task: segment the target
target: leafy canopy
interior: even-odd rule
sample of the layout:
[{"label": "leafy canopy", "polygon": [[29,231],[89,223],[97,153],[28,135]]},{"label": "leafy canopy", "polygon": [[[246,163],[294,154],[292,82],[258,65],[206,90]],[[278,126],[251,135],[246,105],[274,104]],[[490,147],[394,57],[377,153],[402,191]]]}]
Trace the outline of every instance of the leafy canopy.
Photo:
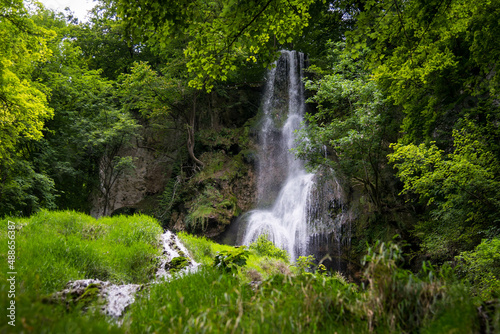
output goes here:
[{"label": "leafy canopy", "polygon": [[368,58],[374,77],[394,103],[402,107],[406,114],[402,127],[405,133],[403,139],[405,143],[435,140],[437,135],[448,136],[451,130],[447,125],[452,124],[455,119],[457,110],[466,99],[483,94],[497,94],[500,75],[494,68],[500,58],[500,52],[498,48],[500,27],[498,20],[500,9],[498,0],[481,0],[477,1],[457,0],[435,0],[429,1],[418,0],[414,1],[367,1],[357,17],[357,29],[346,34],[351,47],[358,50],[363,50],[368,46],[371,50]]},{"label": "leafy canopy", "polygon": [[276,57],[276,43],[280,44],[291,43],[294,36],[299,34],[308,24],[310,17],[308,10],[314,0],[295,0],[237,1],[233,0],[217,1],[176,1],[144,0],[136,1],[133,6],[127,0],[118,0],[118,11],[133,32],[146,35],[159,51],[167,49],[172,37],[186,39],[187,43],[184,52],[187,62],[187,71],[193,74],[189,85],[198,89],[204,88],[209,92],[213,87],[215,81],[227,81],[229,73],[236,71],[239,64],[245,61],[257,62],[257,58],[266,66]]},{"label": "leafy canopy", "polygon": [[11,1],[3,0],[0,3],[0,148],[0,160],[7,161],[14,152],[16,144],[20,138],[25,138],[37,140],[41,138],[44,121],[50,118],[53,114],[52,108],[48,108],[45,87],[31,80],[31,74],[33,70],[33,64],[43,61],[50,56],[50,51],[47,46],[47,42],[55,36],[55,32],[36,25],[30,18],[30,15],[22,0],[15,0]]}]

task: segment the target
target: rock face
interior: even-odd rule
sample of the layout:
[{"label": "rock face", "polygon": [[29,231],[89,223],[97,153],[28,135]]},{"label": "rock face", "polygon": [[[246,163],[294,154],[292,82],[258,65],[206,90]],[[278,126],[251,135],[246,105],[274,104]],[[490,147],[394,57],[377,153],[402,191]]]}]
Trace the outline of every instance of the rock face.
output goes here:
[{"label": "rock face", "polygon": [[187,198],[184,202],[180,201],[174,206],[169,225],[175,230],[187,230],[194,233],[202,234],[207,237],[212,238],[216,237],[225,231],[229,224],[235,220],[241,213],[250,209],[255,205],[256,197],[256,182],[254,169],[251,164],[243,162],[240,155],[233,156],[219,153],[202,154],[201,159],[206,162],[205,168],[182,185],[181,198]]},{"label": "rock face", "polygon": [[[140,134],[141,138],[134,138],[124,147],[119,151],[118,156],[125,157],[130,156],[133,160],[134,168],[118,176],[110,191],[108,204],[106,208],[103,194],[96,192],[93,201],[91,215],[95,217],[122,213],[129,214],[141,209],[146,198],[153,198],[161,194],[165,186],[166,178],[168,178],[172,161],[168,154],[161,149],[162,143],[147,129],[143,129]],[[168,142],[169,137],[161,139]]]}]

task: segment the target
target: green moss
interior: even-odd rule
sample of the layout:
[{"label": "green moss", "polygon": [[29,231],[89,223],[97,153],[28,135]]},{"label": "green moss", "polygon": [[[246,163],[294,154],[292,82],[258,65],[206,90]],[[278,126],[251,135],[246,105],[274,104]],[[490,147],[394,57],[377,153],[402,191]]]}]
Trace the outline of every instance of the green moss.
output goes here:
[{"label": "green moss", "polygon": [[90,284],[85,288],[84,293],[74,300],[76,303],[80,303],[86,306],[88,306],[91,302],[96,301],[99,295],[100,291],[100,284],[97,284],[93,283],[91,284]]},{"label": "green moss", "polygon": [[214,152],[205,152],[199,158],[205,163],[205,167],[194,177],[193,181],[197,183],[217,180],[230,181],[242,176],[246,171],[247,168],[243,162],[241,153],[235,156],[229,155],[221,151]]},{"label": "green moss", "polygon": [[228,197],[224,196],[219,189],[211,184],[208,184],[198,196],[191,203],[191,207],[186,218],[186,224],[189,228],[205,230],[210,219],[222,224],[229,224],[232,218],[236,216],[241,211],[238,207],[237,203],[237,199],[233,194]]},{"label": "green moss", "polygon": [[189,261],[186,257],[180,256],[178,257],[174,257],[166,266],[168,270],[172,273],[178,272],[179,271],[183,269],[189,265]]}]

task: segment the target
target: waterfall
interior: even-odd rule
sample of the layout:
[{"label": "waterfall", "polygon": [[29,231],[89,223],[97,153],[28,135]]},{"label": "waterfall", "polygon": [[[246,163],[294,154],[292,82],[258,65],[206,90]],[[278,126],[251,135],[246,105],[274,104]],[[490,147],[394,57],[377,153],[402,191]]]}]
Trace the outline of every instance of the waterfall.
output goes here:
[{"label": "waterfall", "polygon": [[248,245],[257,239],[259,235],[265,234],[279,247],[286,250],[292,260],[315,252],[310,246],[323,235],[328,243],[328,235],[335,234],[334,238],[341,238],[341,231],[338,227],[345,223],[337,216],[345,216],[342,209],[333,217],[327,214],[332,205],[339,207],[341,195],[338,187],[332,192],[334,199],[327,203],[329,196],[318,196],[326,191],[322,185],[317,183],[317,175],[306,171],[304,163],[289,150],[295,147],[295,132],[299,129],[304,118],[305,109],[304,88],[302,82],[302,76],[304,64],[304,54],[293,51],[282,51],[280,58],[269,72],[262,105],[263,114],[259,134],[259,147],[257,169],[258,176],[257,183],[257,208],[244,215],[244,233],[241,243]]}]

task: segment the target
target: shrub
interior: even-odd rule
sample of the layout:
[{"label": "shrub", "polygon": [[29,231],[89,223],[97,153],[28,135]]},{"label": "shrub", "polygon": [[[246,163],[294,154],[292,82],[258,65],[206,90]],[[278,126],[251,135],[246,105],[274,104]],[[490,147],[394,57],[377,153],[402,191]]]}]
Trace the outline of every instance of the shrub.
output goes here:
[{"label": "shrub", "polygon": [[298,258],[293,266],[299,274],[304,274],[314,266],[314,256],[310,255],[308,256],[301,256]]},{"label": "shrub", "polygon": [[486,300],[500,297],[500,238],[496,238],[491,240],[483,240],[473,251],[463,252],[456,258],[458,264],[455,269],[458,275],[466,280],[472,286],[474,294],[481,297],[481,299]]},{"label": "shrub", "polygon": [[[368,319],[370,330],[377,328],[382,331],[397,332],[414,332],[421,328],[436,326],[438,332],[443,332],[445,327],[447,333],[451,328],[460,329],[460,333],[475,332],[476,313],[471,300],[466,300],[466,291],[463,286],[454,283],[450,268],[445,266],[438,272],[431,266],[424,263],[420,277],[408,271],[397,267],[403,260],[401,249],[397,244],[377,242],[373,247],[369,247],[368,252],[363,261],[366,266],[365,277],[369,283],[368,290],[368,298],[364,305]],[[450,328],[446,320],[440,325],[441,317],[455,313],[462,313],[460,320]]]},{"label": "shrub", "polygon": [[214,261],[213,266],[227,272],[233,272],[233,273],[237,272],[238,268],[246,265],[248,256],[249,256],[249,252],[244,245],[240,247],[231,250],[221,251],[216,254]]},{"label": "shrub", "polygon": [[261,234],[257,239],[257,240],[250,244],[249,247],[250,249],[255,251],[258,255],[271,257],[284,260],[285,262],[289,262],[289,256],[286,250],[281,249],[275,246],[273,242],[269,240],[268,236],[265,234]]}]

